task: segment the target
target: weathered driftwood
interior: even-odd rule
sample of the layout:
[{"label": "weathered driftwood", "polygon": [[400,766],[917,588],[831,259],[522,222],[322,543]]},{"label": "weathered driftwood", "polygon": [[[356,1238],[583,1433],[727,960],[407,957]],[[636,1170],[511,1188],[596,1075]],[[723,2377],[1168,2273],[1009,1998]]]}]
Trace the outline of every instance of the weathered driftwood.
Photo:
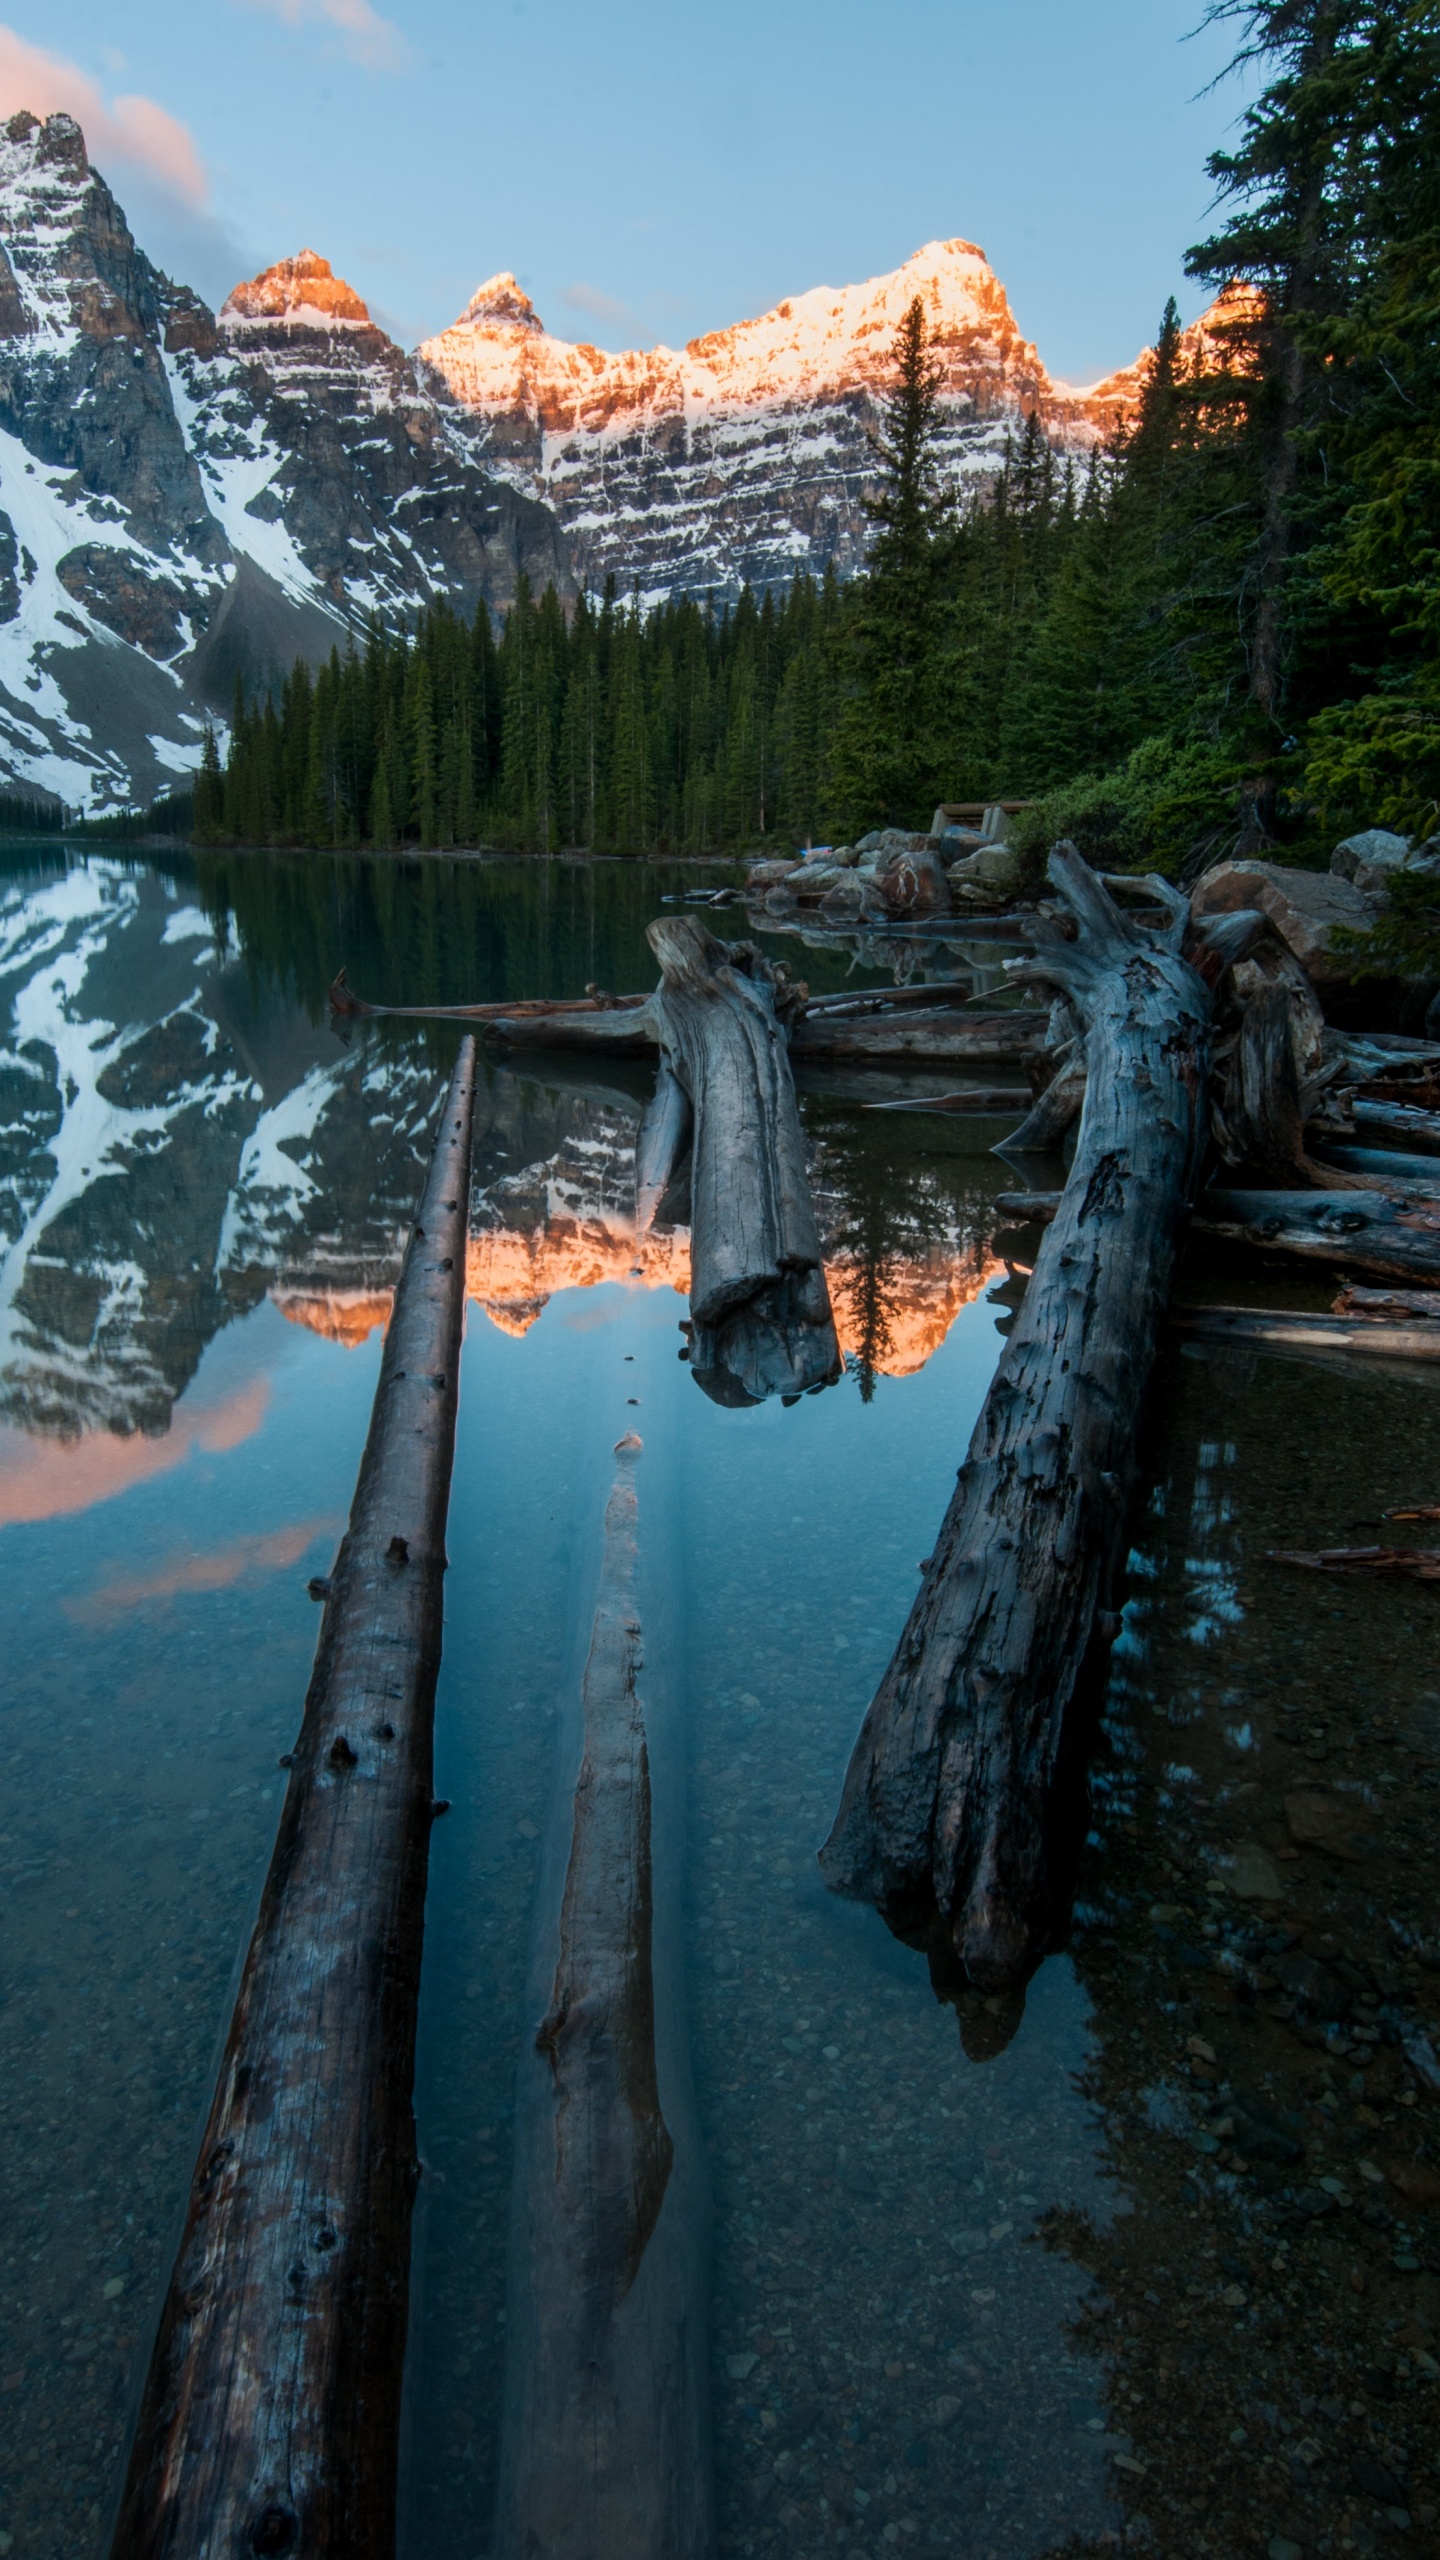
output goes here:
[{"label": "weathered driftwood", "polygon": [[1372,1289],[1353,1284],[1344,1286],[1334,1302],[1334,1312],[1339,1315],[1357,1316],[1373,1323],[1404,1322],[1408,1320],[1440,1321],[1440,1291],[1401,1289]]},{"label": "weathered driftwood", "polygon": [[1347,1351],[1374,1358],[1440,1361],[1440,1324],[1379,1322],[1333,1313],[1305,1313],[1213,1306],[1173,1308],[1169,1319],[1174,1330],[1192,1338],[1219,1343],[1307,1351]]},{"label": "weathered driftwood", "polygon": [[1440,1279],[1440,1203],[1408,1200],[1406,1194],[1363,1190],[1310,1193],[1211,1189],[1204,1192],[1195,1212],[1195,1232],[1348,1269],[1417,1282]]},{"label": "weathered driftwood", "polygon": [[1064,990],[1082,1022],[1091,1072],[1073,1170],[984,1406],[920,1592],[857,1743],[821,1868],[833,1889],[875,1901],[904,1935],[948,1934],[971,1981],[997,1991],[1028,1974],[1056,1923],[1048,1827],[1065,1719],[1098,1636],[1122,1549],[1138,1416],[1168,1295],[1179,1227],[1205,1142],[1209,995],[1180,952],[1188,906],[1174,891],[1153,885],[1172,922],[1157,938],[1124,916],[1072,846],[1052,853],[1049,876],[1077,922],[1077,941],[1047,940],[1021,969]]},{"label": "weathered driftwood", "polygon": [[1275,1550],[1267,1552],[1266,1561],[1314,1571],[1347,1575],[1370,1575],[1423,1581],[1429,1583],[1440,1582],[1440,1551],[1429,1549],[1385,1548],[1376,1546],[1311,1552]]},{"label": "weathered driftwood", "polygon": [[795,1061],[820,1057],[851,1060],[942,1062],[957,1066],[1020,1066],[1044,1034],[1046,1016],[1031,1012],[1004,1012],[968,1018],[954,1007],[941,1007],[871,1016],[829,1018],[805,1013],[792,1030],[789,1048]]},{"label": "weathered driftwood", "polygon": [[330,985],[329,996],[330,1011],[342,1017],[447,1019],[487,1024],[515,1021],[562,1023],[566,1017],[584,1017],[636,1010],[649,1000],[642,995],[615,997],[597,989],[574,999],[519,999],[460,1005],[390,1005],[373,1003],[357,996],[350,987],[343,967]]},{"label": "weathered driftwood", "polygon": [[1262,981],[1246,1002],[1228,1060],[1223,1090],[1213,1102],[1212,1121],[1224,1160],[1276,1188],[1325,1190],[1345,1187],[1346,1176],[1335,1179],[1306,1150],[1306,1120],[1315,1096],[1302,1077],[1299,1050],[1310,1028],[1294,988],[1283,978]]},{"label": "weathered driftwood", "polygon": [[641,1237],[648,1233],[692,1143],[693,1112],[689,1096],[663,1053],[657,1071],[655,1091],[642,1116],[636,1151],[636,1230]]},{"label": "weathered driftwood", "polygon": [[[1199,1197],[1191,1226],[1195,1234],[1403,1281],[1440,1280],[1440,1203],[1398,1191],[1361,1190],[1326,1193],[1210,1188]],[[1046,1225],[1056,1217],[1064,1194],[1053,1191],[997,1194],[996,1211],[1022,1225]]]},{"label": "weathered driftwood", "polygon": [[583,1754],[575,1795],[550,2003],[521,2074],[495,2560],[704,2560],[712,2543],[703,2244],[660,2096],[652,1942],[651,1780],[644,1710],[635,1686],[642,1653],[636,1590],[636,1436],[627,1434],[606,1513],[603,1577],[583,1683]]},{"label": "weathered driftwood", "polygon": [[283,1813],[202,2143],[178,2256],[146,2383],[113,2553],[121,2560],[202,2560],[202,2555],[312,2553],[380,2560],[392,2554],[412,2202],[417,2178],[411,2090],[432,1793],[432,1708],[441,1647],[444,1547],[463,1311],[475,1052],[467,1039],[454,1074],[396,1294],[348,1529],[336,1559]]},{"label": "weathered driftwood", "polygon": [[1002,1154],[1055,1151],[1083,1109],[1087,1075],[1084,1041],[1078,1037],[1063,1045],[1055,1054],[1054,1073],[1018,1128],[993,1151]]},{"label": "weathered driftwood", "polygon": [[[751,1403],[775,1394],[794,1396],[839,1377],[840,1364],[783,1025],[776,1013],[776,972],[752,944],[718,942],[694,916],[657,919],[646,931],[663,973],[651,1007],[667,1068],[693,1112],[690,1171],[691,1223],[690,1361],[698,1382],[723,1403]],[[658,1147],[647,1161],[647,1191],[655,1188],[661,1152]]]},{"label": "weathered driftwood", "polygon": [[1315,1163],[1320,1187],[1334,1187],[1337,1177],[1347,1178],[1358,1188],[1397,1186],[1407,1192],[1440,1193],[1440,1159],[1393,1149],[1356,1146],[1326,1139],[1315,1142]]},{"label": "weathered driftwood", "polygon": [[1353,1121],[1358,1129],[1381,1132],[1404,1140],[1409,1147],[1419,1152],[1440,1156],[1440,1113],[1418,1110],[1407,1105],[1375,1100],[1356,1093],[1351,1106]]}]

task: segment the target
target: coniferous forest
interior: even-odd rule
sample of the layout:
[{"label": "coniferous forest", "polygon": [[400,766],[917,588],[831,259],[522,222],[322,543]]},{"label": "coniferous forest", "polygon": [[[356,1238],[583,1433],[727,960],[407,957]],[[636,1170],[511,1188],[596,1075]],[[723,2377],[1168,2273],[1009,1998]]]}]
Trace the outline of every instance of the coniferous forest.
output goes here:
[{"label": "coniferous forest", "polygon": [[902,328],[878,453],[868,574],[845,585],[809,580],[727,607],[675,600],[650,613],[614,594],[573,607],[521,590],[499,630],[435,604],[410,633],[377,631],[315,673],[298,664],[278,694],[238,700],[224,771],[212,746],[196,792],[196,837],[205,842],[703,853],[928,822],[937,800],[1035,799],[1035,839],[1061,828],[1110,861],[1189,866],[1232,846],[1320,843],[1359,823],[1428,835],[1440,817],[1440,15],[1434,0],[1219,0],[1264,83],[1229,149],[1212,156],[1216,225],[1185,260],[1190,276],[1226,299],[1216,323],[1187,355],[1173,303],[1164,314],[1132,425],[1086,459],[1057,455],[1031,417],[995,477],[960,506],[942,492],[931,457],[938,389],[918,302]]}]

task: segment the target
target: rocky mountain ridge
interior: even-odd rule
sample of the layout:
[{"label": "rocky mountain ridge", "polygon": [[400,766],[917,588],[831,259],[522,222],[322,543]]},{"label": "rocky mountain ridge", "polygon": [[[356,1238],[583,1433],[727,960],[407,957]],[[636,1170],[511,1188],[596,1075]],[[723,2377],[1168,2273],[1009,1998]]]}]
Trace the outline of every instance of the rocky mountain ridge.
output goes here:
[{"label": "rocky mountain ridge", "polygon": [[939,456],[943,475],[958,492],[994,475],[1018,426],[1033,413],[1057,447],[1083,454],[1136,405],[1142,364],[1081,391],[1053,379],[1015,320],[1002,285],[977,245],[956,239],[929,243],[889,275],[840,289],[817,287],[760,316],[673,349],[611,353],[553,338],[510,272],[484,282],[454,324],[416,349],[418,375],[469,419],[477,449],[494,473],[553,505],[568,536],[580,583],[597,590],[609,573],[651,602],[676,591],[736,593],[743,579],[759,586],[833,564],[844,575],[859,567],[868,534],[862,499],[875,474],[873,437],[893,371],[894,338],[908,304],[919,295],[941,372]]},{"label": "rocky mountain ridge", "polygon": [[160,274],[138,248],[73,119],[19,114],[0,129],[0,771],[10,788],[96,811],[145,799],[195,766],[206,721],[227,705],[237,673],[261,679],[302,653],[318,659],[369,611],[398,617],[440,590],[464,607],[508,604],[521,571],[571,587],[566,554],[550,509],[487,472],[471,438],[455,440],[404,355],[311,251],[238,289],[217,319],[197,297]]}]

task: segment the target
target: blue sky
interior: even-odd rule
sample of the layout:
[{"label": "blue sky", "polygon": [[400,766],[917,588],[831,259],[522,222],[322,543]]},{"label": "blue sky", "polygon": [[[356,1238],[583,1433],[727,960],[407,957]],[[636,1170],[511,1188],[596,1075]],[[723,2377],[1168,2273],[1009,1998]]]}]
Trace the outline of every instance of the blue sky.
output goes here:
[{"label": "blue sky", "polygon": [[978,241],[1006,286],[1017,320],[1055,374],[1080,382],[1133,358],[1173,290],[1188,318],[1202,303],[1180,274],[1183,247],[1206,226],[1205,154],[1232,129],[1244,92],[1224,71],[1231,35],[1213,26],[1190,38],[1204,0],[786,0],[726,0],[679,8],[647,0],[196,0],[0,0],[0,110],[72,108],[149,254],[215,301],[244,275],[304,245],[324,253],[406,345],[452,319],[484,275],[513,268],[553,332],[607,346],[683,342],[821,283],[840,285],[889,270],[932,237]]}]

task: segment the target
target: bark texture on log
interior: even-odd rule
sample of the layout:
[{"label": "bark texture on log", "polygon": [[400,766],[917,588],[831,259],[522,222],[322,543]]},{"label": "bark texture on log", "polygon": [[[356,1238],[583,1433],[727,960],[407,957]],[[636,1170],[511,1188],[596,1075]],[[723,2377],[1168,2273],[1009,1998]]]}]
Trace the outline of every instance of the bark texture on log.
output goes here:
[{"label": "bark texture on log", "polygon": [[1001,1154],[1055,1151],[1083,1109],[1087,1071],[1083,1041],[1078,1038],[1067,1043],[1056,1053],[1054,1074],[1018,1128],[992,1151]]},{"label": "bark texture on log", "polygon": [[903,1935],[946,1930],[971,1981],[989,1990],[1022,1982],[1044,1949],[1055,1919],[1045,1820],[1065,1722],[1121,1557],[1138,1415],[1168,1294],[1179,1228],[1204,1147],[1210,997],[1180,952],[1187,902],[1157,884],[1173,923],[1159,939],[1124,917],[1072,846],[1052,853],[1049,876],[1077,922],[1077,942],[1051,941],[1015,970],[1046,978],[1068,995],[1084,1027],[1090,1075],[1073,1171],[978,1422],[920,1594],[858,1739],[821,1867],[833,1889],[875,1902]]},{"label": "bark texture on log", "polygon": [[444,1552],[463,1317],[475,1050],[466,1040],[452,1080],[396,1294],[348,1529],[337,1556],[285,1804],[198,2161],[184,2232],[145,2388],[113,2552],[115,2560],[216,2560],[274,2553],[388,2560],[394,2549],[396,2470],[416,2156],[411,2093],[432,1796],[433,1702],[441,1649]]},{"label": "bark texture on log", "polygon": [[791,1055],[797,1060],[822,1057],[843,1060],[939,1062],[973,1066],[1022,1066],[1028,1054],[1043,1038],[1047,1020],[1043,1014],[1015,1012],[967,1018],[951,1006],[928,1011],[901,1011],[888,1015],[831,1018],[804,1014],[791,1033]]},{"label": "bark texture on log", "polygon": [[1440,1279],[1440,1204],[1407,1200],[1406,1194],[1364,1190],[1312,1193],[1211,1189],[1202,1194],[1194,1219],[1195,1232],[1345,1268],[1418,1283]]},{"label": "bark texture on log", "polygon": [[1262,981],[1248,997],[1229,1059],[1223,1093],[1216,1101],[1213,1114],[1216,1136],[1225,1160],[1275,1187],[1300,1190],[1345,1187],[1308,1154],[1305,1139],[1306,1110],[1311,1097],[1302,1079],[1299,1051],[1310,1029],[1291,986],[1282,978]]},{"label": "bark texture on log", "polygon": [[551,2001],[521,2079],[505,2395],[494,2555],[508,2560],[706,2560],[713,2534],[706,2383],[708,2348],[702,2269],[691,2212],[673,2180],[677,2150],[661,2104],[652,1949],[651,1791],[645,1715],[636,1687],[642,1647],[636,1595],[636,1436],[627,1434],[607,1508],[601,1590],[583,1682],[583,1756],[576,1790]]},{"label": "bark texture on log", "polygon": [[699,1383],[720,1402],[746,1404],[774,1395],[794,1396],[839,1377],[840,1363],[783,1024],[776,1016],[776,973],[753,945],[719,943],[694,916],[652,922],[646,935],[662,967],[662,984],[651,1004],[666,1064],[694,1114],[691,1168],[691,1365]]}]

